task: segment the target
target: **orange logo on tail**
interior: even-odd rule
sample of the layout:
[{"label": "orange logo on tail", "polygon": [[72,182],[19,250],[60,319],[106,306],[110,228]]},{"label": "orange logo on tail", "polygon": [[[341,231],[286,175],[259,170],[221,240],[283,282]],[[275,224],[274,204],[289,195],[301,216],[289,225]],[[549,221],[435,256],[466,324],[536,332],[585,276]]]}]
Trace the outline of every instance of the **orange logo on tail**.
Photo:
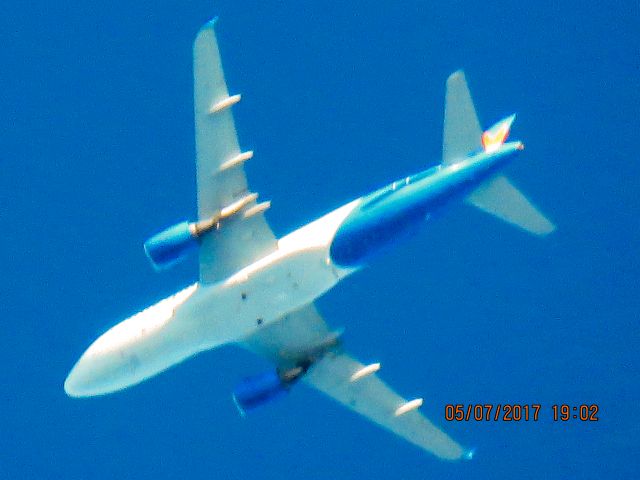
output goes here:
[{"label": "orange logo on tail", "polygon": [[515,114],[503,120],[502,120],[483,133],[481,139],[483,148],[488,153],[496,152],[505,142],[510,132],[510,128],[515,118]]}]

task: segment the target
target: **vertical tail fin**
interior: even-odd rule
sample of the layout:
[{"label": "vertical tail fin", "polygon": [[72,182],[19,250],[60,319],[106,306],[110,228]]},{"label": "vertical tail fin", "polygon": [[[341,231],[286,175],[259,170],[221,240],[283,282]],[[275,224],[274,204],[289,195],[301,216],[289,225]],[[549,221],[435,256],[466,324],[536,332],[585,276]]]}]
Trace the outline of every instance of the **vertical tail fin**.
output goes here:
[{"label": "vertical tail fin", "polygon": [[[463,70],[455,71],[447,80],[443,141],[443,165],[449,165],[458,162],[474,152],[485,151],[490,153],[499,149],[505,141],[515,116],[513,115],[498,123],[483,133],[474,106]],[[467,197],[466,202],[506,222],[537,235],[545,235],[555,231],[555,226],[503,175],[488,180]]]},{"label": "vertical tail fin", "polygon": [[482,131],[467,84],[464,72],[460,70],[450,75],[446,83],[446,92],[443,143],[443,166],[455,163],[474,151],[480,150],[482,146],[481,140],[482,136]]}]

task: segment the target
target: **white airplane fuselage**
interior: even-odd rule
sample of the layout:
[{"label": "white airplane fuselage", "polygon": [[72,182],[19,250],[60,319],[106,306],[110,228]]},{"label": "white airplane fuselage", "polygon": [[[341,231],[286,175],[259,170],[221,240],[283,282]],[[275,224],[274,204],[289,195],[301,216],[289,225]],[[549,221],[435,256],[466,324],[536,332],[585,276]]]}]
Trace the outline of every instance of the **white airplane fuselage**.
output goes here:
[{"label": "white airplane fuselage", "polygon": [[234,274],[224,281],[210,285],[194,284],[114,326],[102,335],[86,350],[65,381],[65,391],[72,396],[92,396],[110,393],[138,383],[161,372],[199,352],[247,337],[258,329],[311,302],[333,287],[340,280],[357,268],[341,268],[331,261],[329,249],[336,230],[345,218],[360,203],[359,199],[343,206],[280,239],[277,250]]},{"label": "white airplane fuselage", "polygon": [[366,264],[373,255],[415,231],[434,213],[453,200],[462,197],[492,176],[516,153],[522,149],[521,142],[510,142],[492,152],[482,152],[449,166],[438,166],[391,184],[366,196],[356,199],[280,239],[275,251],[220,282],[208,285],[195,284],[114,326],[95,341],[81,357],[65,381],[65,391],[72,396],[91,396],[109,393],[138,383],[197,353],[227,343],[240,341],[259,329],[308,304],[332,288],[343,278]]}]

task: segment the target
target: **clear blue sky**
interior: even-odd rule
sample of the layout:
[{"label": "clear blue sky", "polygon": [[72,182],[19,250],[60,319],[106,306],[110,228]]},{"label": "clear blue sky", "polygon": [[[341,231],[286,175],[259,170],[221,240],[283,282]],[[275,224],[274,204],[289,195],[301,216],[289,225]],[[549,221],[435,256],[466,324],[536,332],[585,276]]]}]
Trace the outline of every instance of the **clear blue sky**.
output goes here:
[{"label": "clear blue sky", "polygon": [[[0,22],[0,165],[0,249],[2,320],[0,331],[0,478],[193,478],[417,479],[428,478],[630,478],[638,475],[640,375],[638,360],[640,169],[637,144],[640,82],[639,7],[633,1],[445,2],[260,2],[256,1],[182,2],[40,2],[5,4]],[[110,325],[195,280],[195,261],[160,275],[147,264],[141,242],[158,229],[195,214],[195,176],[192,107],[191,42],[201,23],[218,14],[219,37],[229,88],[244,95],[235,113],[241,144],[257,152],[247,169],[252,188],[274,203],[267,219],[280,235],[363,193],[439,161],[445,79],[453,70],[464,67],[484,125],[517,111],[513,133],[528,149],[507,172],[560,227],[553,237],[540,241],[465,207],[454,208],[411,241],[322,298],[319,307],[333,326],[345,326],[347,347],[363,360],[382,360],[384,377],[404,395],[425,397],[425,412],[463,444],[478,448],[474,462],[444,464],[303,387],[245,420],[238,416],[229,394],[239,378],[271,368],[261,360],[233,348],[203,354],[146,383],[116,395],[84,401],[66,398],[62,385],[67,372],[90,342]],[[500,403],[542,403],[539,423],[448,423],[443,419],[445,403]],[[591,424],[552,422],[551,404],[597,403],[601,421]]]}]

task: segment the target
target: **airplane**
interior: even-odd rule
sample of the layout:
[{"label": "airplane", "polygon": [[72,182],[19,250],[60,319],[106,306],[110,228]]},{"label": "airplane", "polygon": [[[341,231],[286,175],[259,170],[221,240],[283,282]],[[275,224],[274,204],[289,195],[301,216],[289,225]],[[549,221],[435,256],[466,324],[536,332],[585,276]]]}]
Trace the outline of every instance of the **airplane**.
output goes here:
[{"label": "airplane", "polygon": [[258,195],[249,190],[243,166],[254,154],[240,149],[231,108],[242,96],[228,94],[215,31],[217,18],[202,26],[194,41],[194,102],[196,145],[198,221],[179,223],[151,237],[143,246],[154,268],[164,271],[197,251],[199,259],[199,281],[117,324],[92,343],[71,370],[63,386],[70,397],[87,397],[107,394],[135,385],[198,353],[224,345],[236,344],[273,362],[276,369],[241,380],[232,396],[242,414],[283,395],[301,381],[422,449],[444,460],[470,459],[473,452],[457,443],[418,411],[423,399],[404,399],[378,378],[379,363],[365,365],[346,353],[340,331],[330,329],[313,302],[345,278],[366,266],[379,254],[409,236],[450,203],[461,200],[533,234],[544,237],[556,227],[526,199],[500,171],[525,148],[520,141],[506,142],[515,115],[482,132],[463,72],[457,71],[447,79],[442,162],[438,165],[402,179],[344,205],[281,238],[276,238],[263,215],[271,202],[258,202]]}]

